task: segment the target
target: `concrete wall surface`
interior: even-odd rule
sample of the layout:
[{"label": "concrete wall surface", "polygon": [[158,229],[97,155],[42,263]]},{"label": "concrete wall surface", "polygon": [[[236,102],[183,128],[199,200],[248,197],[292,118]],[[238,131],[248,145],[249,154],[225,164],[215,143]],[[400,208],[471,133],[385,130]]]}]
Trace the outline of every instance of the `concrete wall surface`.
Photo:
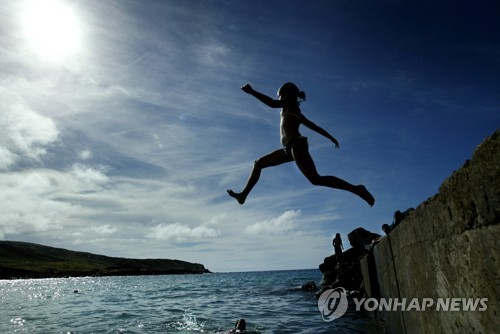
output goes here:
[{"label": "concrete wall surface", "polygon": [[[381,310],[375,314],[379,324],[379,332],[388,333],[500,333],[500,249],[499,245],[500,229],[500,131],[497,131],[477,147],[472,158],[460,169],[452,174],[441,186],[438,194],[425,201],[412,212],[384,238],[374,246],[372,255],[361,262],[368,297],[383,298],[398,298],[396,311]],[[418,301],[410,305],[414,298]]]}]

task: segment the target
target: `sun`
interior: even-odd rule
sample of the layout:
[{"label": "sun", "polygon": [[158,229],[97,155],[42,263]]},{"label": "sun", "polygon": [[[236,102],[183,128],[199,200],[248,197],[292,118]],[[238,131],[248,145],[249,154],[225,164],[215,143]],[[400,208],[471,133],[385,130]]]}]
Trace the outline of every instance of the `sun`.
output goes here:
[{"label": "sun", "polygon": [[41,56],[52,61],[60,61],[77,53],[81,43],[80,39],[81,31],[79,21],[73,9],[61,0],[32,0],[27,2],[24,10],[21,15],[21,23],[24,31],[24,35],[30,47]]}]

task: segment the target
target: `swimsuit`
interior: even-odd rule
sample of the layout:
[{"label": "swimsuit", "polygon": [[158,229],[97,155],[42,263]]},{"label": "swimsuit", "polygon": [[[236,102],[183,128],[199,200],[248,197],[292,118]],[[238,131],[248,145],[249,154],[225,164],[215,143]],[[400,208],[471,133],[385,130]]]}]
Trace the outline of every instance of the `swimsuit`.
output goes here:
[{"label": "swimsuit", "polygon": [[283,112],[280,114],[284,117],[290,115],[296,117],[300,120],[300,115],[295,113],[289,112]]},{"label": "swimsuit", "polygon": [[302,140],[304,140],[307,146],[307,137],[303,136],[299,136],[299,137],[292,139],[284,148],[285,154],[289,157],[293,158],[292,151],[293,146],[299,141]]},{"label": "swimsuit", "polygon": [[[305,140],[307,146],[307,137],[301,136],[297,136],[299,137],[294,138],[288,142],[288,143],[284,148],[285,154],[289,157],[293,159],[292,150],[293,146],[297,141],[301,140]],[[291,116],[296,117],[299,121],[300,123],[301,119],[301,115],[300,113],[286,112],[281,112],[281,116],[284,118],[287,116]]]}]

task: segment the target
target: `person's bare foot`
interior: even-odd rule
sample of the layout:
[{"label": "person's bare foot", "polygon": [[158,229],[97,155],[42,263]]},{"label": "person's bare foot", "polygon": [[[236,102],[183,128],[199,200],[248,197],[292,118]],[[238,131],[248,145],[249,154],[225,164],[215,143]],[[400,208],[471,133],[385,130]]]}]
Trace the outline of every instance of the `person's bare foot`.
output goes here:
[{"label": "person's bare foot", "polygon": [[363,199],[371,206],[373,206],[375,202],[375,200],[374,198],[364,185],[360,185],[356,187],[358,188],[358,190],[357,194]]},{"label": "person's bare foot", "polygon": [[244,196],[240,193],[236,193],[230,189],[227,190],[227,191],[230,196],[236,199],[239,204],[244,204],[246,197],[247,196]]}]

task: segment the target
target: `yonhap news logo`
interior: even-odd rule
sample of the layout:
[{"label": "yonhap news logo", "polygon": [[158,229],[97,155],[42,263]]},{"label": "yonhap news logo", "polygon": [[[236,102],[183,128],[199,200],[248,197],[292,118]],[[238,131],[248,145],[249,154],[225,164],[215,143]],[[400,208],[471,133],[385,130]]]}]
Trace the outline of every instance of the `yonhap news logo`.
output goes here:
[{"label": "yonhap news logo", "polygon": [[[453,311],[483,312],[487,310],[488,306],[488,298],[407,298],[382,298],[378,299],[374,298],[351,298],[355,306],[355,311],[391,311],[395,312],[424,311],[434,311],[438,312],[447,311],[455,312]],[[348,307],[347,291],[341,287],[325,290],[320,296],[318,300],[318,307],[324,321],[329,322],[339,318],[344,315]]]},{"label": "yonhap news logo", "polygon": [[318,300],[318,307],[321,313],[322,317],[324,321],[329,322],[334,320],[344,315],[348,307],[347,293],[345,289],[341,287],[337,287],[339,288],[325,290],[320,296]]},{"label": "yonhap news logo", "polygon": [[360,298],[362,299],[352,298],[357,311],[360,311],[362,307],[365,311],[403,311],[407,312],[412,311],[450,311],[454,312],[459,311],[473,312],[476,311],[482,312],[487,310],[487,306],[488,298],[413,298],[382,298],[378,299],[372,298]]}]

